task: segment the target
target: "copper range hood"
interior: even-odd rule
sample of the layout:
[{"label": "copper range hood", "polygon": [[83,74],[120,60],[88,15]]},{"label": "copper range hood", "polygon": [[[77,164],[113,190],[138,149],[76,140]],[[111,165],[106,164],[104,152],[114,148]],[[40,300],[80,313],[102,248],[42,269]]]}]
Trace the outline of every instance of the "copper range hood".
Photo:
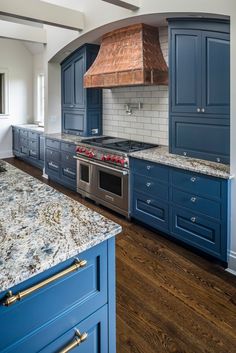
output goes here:
[{"label": "copper range hood", "polygon": [[84,76],[84,87],[89,88],[106,88],[127,86],[148,85],[168,85],[168,68],[163,56],[159,41],[159,33],[158,28],[147,25],[141,23],[129,26],[110,32],[103,36],[100,49],[96,59]]}]

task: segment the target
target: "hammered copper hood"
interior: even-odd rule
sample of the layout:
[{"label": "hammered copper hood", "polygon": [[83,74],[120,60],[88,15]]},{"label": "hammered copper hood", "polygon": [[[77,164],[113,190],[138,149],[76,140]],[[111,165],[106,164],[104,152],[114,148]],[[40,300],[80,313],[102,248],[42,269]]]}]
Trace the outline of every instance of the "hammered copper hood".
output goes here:
[{"label": "hammered copper hood", "polygon": [[84,76],[84,87],[89,88],[105,88],[142,85],[168,85],[168,68],[163,56],[159,41],[159,33],[158,28],[140,23],[112,31],[103,36],[101,46],[98,54],[93,64],[89,69]]}]

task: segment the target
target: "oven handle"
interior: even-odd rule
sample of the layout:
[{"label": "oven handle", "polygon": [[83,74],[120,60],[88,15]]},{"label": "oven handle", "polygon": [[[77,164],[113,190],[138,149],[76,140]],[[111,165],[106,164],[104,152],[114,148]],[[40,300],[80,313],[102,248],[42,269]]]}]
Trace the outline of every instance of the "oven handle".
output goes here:
[{"label": "oven handle", "polygon": [[83,162],[91,163],[91,164],[96,166],[101,167],[101,166],[109,170],[117,172],[123,174],[124,176],[129,174],[128,171],[118,170],[120,169],[113,168],[109,166],[97,163],[93,161],[81,158],[82,157],[72,156],[76,159]]}]

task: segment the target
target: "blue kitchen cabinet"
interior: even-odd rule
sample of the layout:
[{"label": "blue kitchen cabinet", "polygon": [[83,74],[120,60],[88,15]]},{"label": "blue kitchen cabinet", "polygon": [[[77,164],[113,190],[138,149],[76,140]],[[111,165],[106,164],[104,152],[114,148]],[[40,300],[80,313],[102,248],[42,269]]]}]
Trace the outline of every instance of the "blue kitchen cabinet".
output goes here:
[{"label": "blue kitchen cabinet", "polygon": [[62,132],[83,136],[102,135],[102,89],[85,89],[83,85],[83,78],[85,73],[92,64],[96,57],[99,49],[97,45],[86,44],[77,50],[64,60],[61,65],[62,87]]},{"label": "blue kitchen cabinet", "polygon": [[44,138],[43,134],[35,131],[13,126],[12,130],[13,138],[13,153],[16,157],[21,159],[30,164],[43,170],[44,164]]},{"label": "blue kitchen cabinet", "polygon": [[72,143],[64,142],[46,137],[45,142],[46,149],[45,150],[45,171],[49,178],[50,179],[67,187],[75,191],[76,189],[76,161],[74,157],[76,150],[76,145]]},{"label": "blue kitchen cabinet", "polygon": [[[131,217],[155,229],[163,232],[172,237],[225,262],[227,261],[228,207],[228,181],[223,179],[213,177],[162,165],[148,161],[130,158],[131,178]],[[154,175],[156,170],[160,170],[160,177],[150,178],[146,173]]]},{"label": "blue kitchen cabinet", "polygon": [[[83,252],[72,258],[53,267],[10,289],[14,295],[46,280],[48,282],[44,287],[35,290],[21,299],[8,306],[4,305],[8,298],[7,291],[0,293],[0,349],[1,353],[44,352],[59,352],[84,334],[80,345],[74,349],[75,352],[110,353],[115,353],[115,268],[115,239],[111,238],[90,249]],[[82,264],[70,272],[66,272],[77,263]],[[62,276],[50,281],[55,274],[59,275],[65,271]]]},{"label": "blue kitchen cabinet", "polygon": [[[170,148],[170,152],[225,163],[229,163],[229,148],[230,132],[229,128],[230,96],[230,52],[229,25],[228,21],[220,20],[183,19],[169,19],[169,39],[170,43],[169,52],[169,66],[170,88],[169,92]],[[206,141],[205,136],[212,141]],[[199,139],[201,142],[201,147],[199,144]]]}]

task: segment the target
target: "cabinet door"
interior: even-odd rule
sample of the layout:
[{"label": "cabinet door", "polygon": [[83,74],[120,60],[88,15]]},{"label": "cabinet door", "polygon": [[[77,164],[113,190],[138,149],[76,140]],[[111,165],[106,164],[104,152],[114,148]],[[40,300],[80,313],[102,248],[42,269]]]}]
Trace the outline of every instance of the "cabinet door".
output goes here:
[{"label": "cabinet door", "polygon": [[74,62],[74,106],[77,108],[81,109],[85,108],[85,90],[83,86],[83,79],[85,71],[85,61],[84,54],[82,54],[78,56],[78,57]]},{"label": "cabinet door", "polygon": [[16,128],[13,128],[13,151],[20,152],[20,130]]},{"label": "cabinet door", "polygon": [[220,115],[225,114],[229,115],[230,111],[230,47],[229,36],[228,34],[213,32],[202,32],[202,75],[203,79],[202,90],[202,107],[205,111],[204,114],[214,114],[215,118],[217,113]]},{"label": "cabinet door", "polygon": [[73,108],[74,106],[74,66],[73,62],[70,62],[70,63],[63,67],[62,68],[62,104],[64,108]]},{"label": "cabinet door", "polygon": [[171,117],[171,153],[181,154],[186,156],[224,163],[229,163],[230,141],[230,128],[228,119],[207,119],[203,117],[197,118],[186,118],[181,116],[179,117]]},{"label": "cabinet door", "polygon": [[171,97],[170,101],[171,107],[171,112],[178,113],[176,112],[187,113],[197,113],[199,108],[201,107],[201,32],[196,30],[171,30],[171,44],[170,67]]}]

